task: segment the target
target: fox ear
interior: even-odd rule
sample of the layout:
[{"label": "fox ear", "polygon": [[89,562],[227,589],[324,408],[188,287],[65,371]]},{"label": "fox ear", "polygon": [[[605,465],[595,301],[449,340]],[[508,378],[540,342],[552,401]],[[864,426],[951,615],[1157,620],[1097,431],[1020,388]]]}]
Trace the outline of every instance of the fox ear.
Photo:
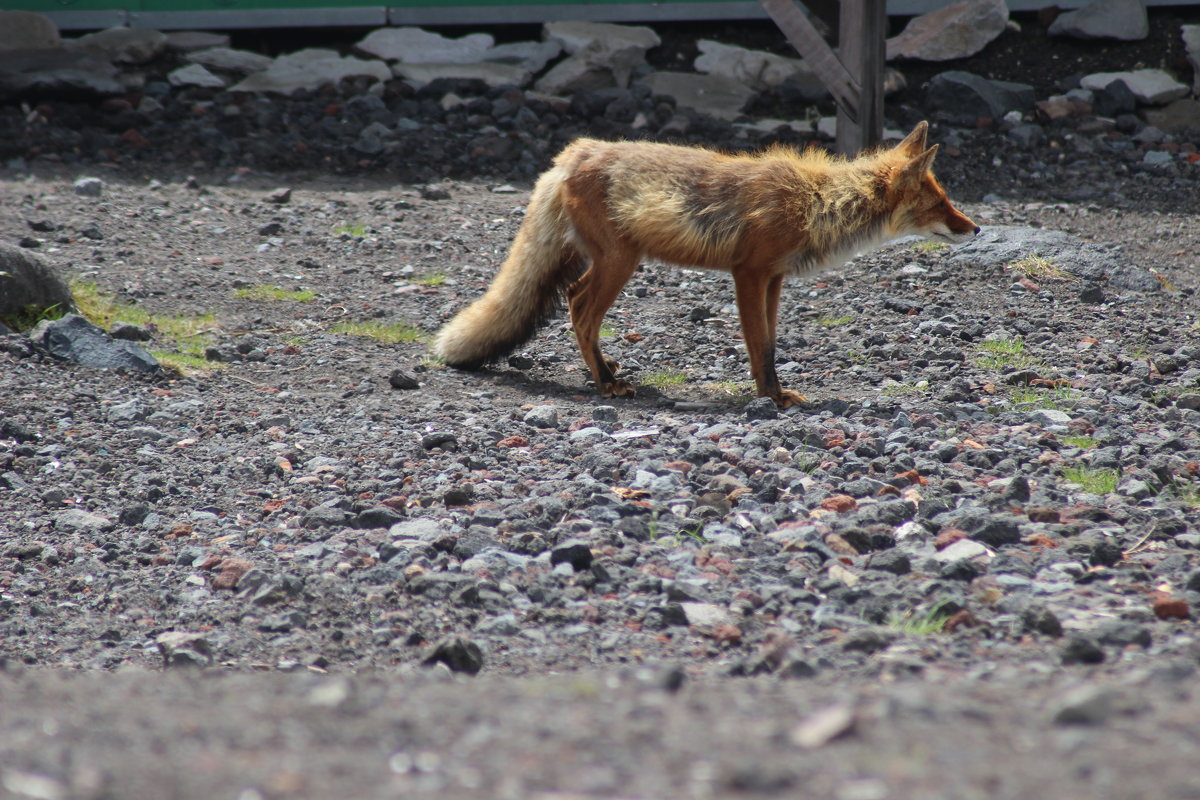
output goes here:
[{"label": "fox ear", "polygon": [[914,186],[919,185],[925,174],[930,168],[940,145],[936,144],[922,152],[902,167],[899,176],[900,181]]},{"label": "fox ear", "polygon": [[914,156],[923,152],[926,148],[926,140],[928,128],[928,124],[925,120],[916,125],[910,134],[898,145],[896,149]]}]

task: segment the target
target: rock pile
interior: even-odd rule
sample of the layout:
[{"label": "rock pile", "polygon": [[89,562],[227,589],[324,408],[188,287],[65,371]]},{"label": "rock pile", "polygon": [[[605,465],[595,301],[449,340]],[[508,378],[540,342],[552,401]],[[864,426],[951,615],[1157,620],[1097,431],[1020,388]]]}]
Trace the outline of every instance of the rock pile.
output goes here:
[{"label": "rock pile", "polygon": [[[690,69],[656,69],[646,60],[661,38],[648,27],[575,22],[547,23],[541,40],[498,44],[485,32],[451,38],[415,28],[379,29],[364,36],[349,54],[316,47],[271,57],[229,47],[229,38],[219,34],[116,29],[64,40],[45,19],[26,12],[3,12],[8,36],[0,51],[0,157],[15,164],[31,158],[70,161],[161,159],[214,166],[271,169],[318,164],[343,168],[386,167],[414,180],[481,172],[528,179],[568,140],[582,134],[621,138],[668,138],[734,147],[828,139],[835,133],[829,95],[802,60],[702,39]],[[1065,138],[1084,153],[1131,144],[1149,168],[1181,170],[1196,159],[1190,132],[1200,130],[1200,107],[1190,86],[1160,68],[1076,76],[1054,94],[1038,97],[1032,88],[952,69],[905,93],[896,122],[899,129],[926,115],[963,128],[1007,131],[1021,146],[1038,147]],[[900,70],[925,61],[958,61],[987,48],[994,39],[1013,27],[1003,0],[968,0],[915,19],[887,47]],[[1060,18],[1050,29],[1055,36],[1129,37],[1135,27],[1121,21],[1145,12],[1138,0],[1102,0]],[[1179,34],[1196,58],[1196,26],[1185,26]],[[889,67],[888,91],[903,91],[903,75]],[[101,115],[71,100],[82,95],[98,100]]]}]

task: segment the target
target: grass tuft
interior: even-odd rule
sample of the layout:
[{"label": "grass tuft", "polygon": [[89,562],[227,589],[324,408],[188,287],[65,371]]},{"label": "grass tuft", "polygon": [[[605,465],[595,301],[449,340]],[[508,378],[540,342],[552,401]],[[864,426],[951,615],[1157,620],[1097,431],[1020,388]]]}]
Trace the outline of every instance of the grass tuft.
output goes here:
[{"label": "grass tuft", "polygon": [[120,321],[153,329],[157,338],[175,344],[176,350],[161,350],[151,353],[162,362],[164,356],[190,356],[200,363],[191,365],[192,371],[210,371],[216,367],[202,358],[205,350],[214,340],[213,334],[218,325],[216,314],[211,312],[175,315],[150,313],[140,306],[121,302],[112,295],[101,290],[96,283],[76,281],[70,285],[73,298],[80,314],[96,325],[107,330]]},{"label": "grass tuft", "polygon": [[343,223],[336,225],[333,229],[334,236],[342,236],[356,238],[360,238],[365,237],[367,230],[365,225],[360,223]]},{"label": "grass tuft", "polygon": [[1046,366],[1044,361],[1027,353],[1025,341],[1021,337],[984,340],[978,343],[975,348],[981,355],[976,364],[980,369],[999,371],[1033,368],[1040,369]]},{"label": "grass tuft", "polygon": [[1063,477],[1066,481],[1079,485],[1086,493],[1101,495],[1109,494],[1115,491],[1119,480],[1119,472],[1114,469],[1104,469],[1082,466],[1078,467],[1068,467],[1063,470]]},{"label": "grass tuft", "polygon": [[849,315],[844,315],[836,316],[824,314],[820,314],[814,320],[815,324],[824,327],[836,327],[848,324],[853,321],[853,316]]},{"label": "grass tuft", "polygon": [[686,374],[680,371],[667,369],[653,372],[646,375],[642,380],[643,383],[659,390],[680,385],[686,382],[687,378]]},{"label": "grass tuft", "polygon": [[901,614],[895,614],[888,618],[888,625],[908,635],[924,636],[943,632],[947,620],[953,615],[943,602],[922,613],[918,613],[914,610]]},{"label": "grass tuft", "polygon": [[1034,280],[1070,280],[1072,275],[1062,270],[1053,260],[1034,254],[1011,263],[1010,267],[1015,270]]},{"label": "grass tuft", "polygon": [[443,272],[435,271],[424,275],[414,280],[414,284],[429,288],[435,288],[444,285],[448,277]]},{"label": "grass tuft", "polygon": [[0,317],[0,322],[13,330],[22,332],[30,330],[43,320],[53,320],[58,319],[65,315],[70,309],[62,307],[59,303],[45,308],[32,305],[28,305],[18,312],[6,317]]},{"label": "grass tuft", "polygon": [[933,253],[950,248],[948,243],[936,241],[928,240],[913,244],[912,249],[921,253]]},{"label": "grass tuft", "polygon": [[407,323],[388,323],[369,321],[343,321],[335,324],[331,329],[332,333],[337,333],[375,339],[386,344],[416,342],[424,341],[428,338],[426,333],[420,329]]},{"label": "grass tuft", "polygon": [[240,287],[232,292],[233,299],[269,302],[289,301],[305,303],[313,301],[316,297],[316,292],[307,289],[299,290],[289,290],[269,285],[258,284],[250,286]]},{"label": "grass tuft", "polygon": [[755,385],[751,382],[740,382],[727,380],[707,383],[700,387],[702,391],[715,395],[722,400],[740,405],[744,405],[755,398]]},{"label": "grass tuft", "polygon": [[1068,434],[1060,437],[1060,442],[1065,445],[1085,450],[1093,448],[1097,446],[1097,440],[1093,437],[1085,435]]}]

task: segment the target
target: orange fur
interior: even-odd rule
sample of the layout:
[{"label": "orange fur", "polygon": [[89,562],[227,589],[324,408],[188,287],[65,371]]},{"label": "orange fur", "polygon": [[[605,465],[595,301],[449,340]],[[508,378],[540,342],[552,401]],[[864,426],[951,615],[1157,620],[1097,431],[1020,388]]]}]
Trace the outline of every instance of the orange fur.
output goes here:
[{"label": "orange fur", "polygon": [[581,138],[566,148],[536,183],[525,218],[507,259],[487,292],[440,330],[433,349],[449,365],[472,369],[513,351],[552,314],[565,291],[580,351],[602,396],[631,395],[634,387],[613,375],[617,367],[599,350],[599,330],[603,317],[641,261],[650,258],[682,266],[724,270],[733,274],[743,335],[758,393],[786,407],[805,398],[780,387],[774,368],[776,320],[784,276],[841,265],[858,251],[915,232],[956,242],[975,234],[979,228],[953,206],[929,169],[938,146],[925,148],[927,125],[921,122],[900,145],[847,161],[814,149],[801,153],[779,146],[754,155],[729,155],[706,149],[640,142],[605,142]]}]

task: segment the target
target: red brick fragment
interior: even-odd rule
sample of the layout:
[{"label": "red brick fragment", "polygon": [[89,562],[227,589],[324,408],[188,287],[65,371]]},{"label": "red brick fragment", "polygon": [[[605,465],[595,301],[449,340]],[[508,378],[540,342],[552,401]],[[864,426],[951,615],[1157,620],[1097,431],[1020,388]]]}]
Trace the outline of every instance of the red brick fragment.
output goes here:
[{"label": "red brick fragment", "polygon": [[857,507],[857,503],[855,499],[848,495],[831,495],[821,501],[820,505],[822,509],[839,513],[844,513],[852,510]]},{"label": "red brick fragment", "polygon": [[1162,595],[1153,601],[1153,612],[1159,620],[1185,620],[1190,619],[1190,609],[1188,603],[1184,600]]},{"label": "red brick fragment", "polygon": [[235,589],[238,582],[253,566],[252,562],[244,559],[226,558],[220,564],[220,571],[212,580],[212,586],[213,590]]}]

